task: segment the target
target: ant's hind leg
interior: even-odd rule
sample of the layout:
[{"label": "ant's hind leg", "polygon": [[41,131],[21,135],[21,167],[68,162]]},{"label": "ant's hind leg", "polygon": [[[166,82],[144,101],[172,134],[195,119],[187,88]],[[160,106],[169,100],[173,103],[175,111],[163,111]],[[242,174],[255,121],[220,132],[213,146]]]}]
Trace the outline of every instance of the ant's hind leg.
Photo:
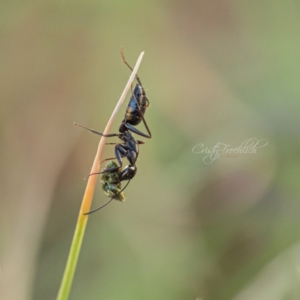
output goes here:
[{"label": "ant's hind leg", "polygon": [[104,135],[104,134],[94,130],[81,125],[76,123],[73,124],[75,125],[90,131],[91,132],[98,135],[106,137],[112,137],[119,136],[119,134],[110,134]]},{"label": "ant's hind leg", "polygon": [[[123,51],[123,47],[121,47],[120,52],[121,56],[123,61],[131,71],[133,71],[132,67],[128,64],[125,58]],[[142,85],[141,81],[140,80],[140,79],[136,73],[136,78],[139,84]]]}]

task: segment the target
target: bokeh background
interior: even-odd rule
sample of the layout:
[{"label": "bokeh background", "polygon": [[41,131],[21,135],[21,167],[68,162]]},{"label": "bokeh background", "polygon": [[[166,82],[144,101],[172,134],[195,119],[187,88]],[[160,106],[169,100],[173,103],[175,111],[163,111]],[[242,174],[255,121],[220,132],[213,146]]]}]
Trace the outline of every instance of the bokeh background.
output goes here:
[{"label": "bokeh background", "polygon": [[[75,121],[102,132],[131,72],[122,62],[119,51],[122,45],[128,62],[133,66],[141,50],[145,54],[139,73],[151,104],[145,115],[154,137],[142,145],[138,162],[138,173],[126,190],[126,203],[115,202],[90,217],[78,263],[70,299],[77,300],[87,299],[212,300],[300,300],[300,212],[299,193],[300,158],[299,153],[300,1],[259,0],[245,1],[232,0],[166,1],[109,1],[101,0],[19,1],[1,1],[0,18],[1,161],[0,258],[0,298],[6,300],[55,299],[64,270],[86,182],[84,178],[90,171],[99,137],[72,125]],[[254,154],[222,154],[210,164],[204,163],[204,154],[192,152],[195,146],[202,143],[205,149],[222,142],[236,148],[249,138],[264,139],[269,143]],[[94,208],[107,201],[99,184],[93,202]],[[125,104],[112,131],[117,131],[125,110]],[[112,146],[107,146],[103,157],[112,157]]]}]

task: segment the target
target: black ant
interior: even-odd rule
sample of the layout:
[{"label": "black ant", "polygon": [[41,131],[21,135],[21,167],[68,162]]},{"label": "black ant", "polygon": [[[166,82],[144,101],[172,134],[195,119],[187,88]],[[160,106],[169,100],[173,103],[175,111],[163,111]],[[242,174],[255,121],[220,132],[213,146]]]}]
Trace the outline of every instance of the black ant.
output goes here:
[{"label": "black ant", "polygon": [[[131,132],[150,139],[152,136],[144,117],[146,109],[149,105],[149,101],[146,96],[144,89],[138,75],[136,75],[137,83],[132,93],[128,104],[126,110],[124,118],[119,128],[119,133],[110,134],[104,135],[104,134],[76,123],[74,124],[90,131],[93,133],[106,137],[117,137],[123,141],[123,143],[107,143],[110,144],[115,144],[115,157],[106,159],[101,162],[113,159],[118,159],[119,166],[107,168],[100,172],[90,174],[87,177],[98,174],[102,174],[106,172],[115,173],[118,175],[115,184],[117,184],[124,180],[128,180],[128,182],[124,188],[120,192],[120,193],[126,188],[130,181],[135,175],[137,171],[136,163],[139,152],[138,144],[144,144],[144,142],[135,139]],[[138,125],[142,120],[148,133],[146,134],[133,127]],[[126,157],[129,163],[130,164],[120,171],[122,167],[122,157]],[[104,207],[115,198],[119,194],[117,194],[106,203],[100,207],[86,214],[92,213]],[[131,66],[126,61],[121,48],[121,55],[124,63],[132,70]]]}]

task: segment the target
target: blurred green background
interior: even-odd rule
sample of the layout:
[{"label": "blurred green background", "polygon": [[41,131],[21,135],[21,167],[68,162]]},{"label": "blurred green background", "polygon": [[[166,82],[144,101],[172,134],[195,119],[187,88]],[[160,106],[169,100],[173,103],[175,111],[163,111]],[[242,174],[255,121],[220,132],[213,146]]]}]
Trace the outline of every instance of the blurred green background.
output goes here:
[{"label": "blurred green background", "polygon": [[[1,165],[0,299],[11,300],[32,299],[55,300],[64,270],[86,182],[82,179],[90,172],[99,138],[73,125],[74,121],[98,130],[103,130],[131,72],[122,62],[119,52],[122,45],[127,59],[133,67],[140,52],[146,51],[139,73],[151,104],[145,116],[154,137],[141,146],[137,175],[126,190],[126,203],[115,202],[90,217],[70,296],[72,300],[91,299],[200,300],[277,300],[300,299],[300,212],[299,193],[300,158],[299,153],[300,1],[246,1],[231,0],[171,1],[84,1],[43,1],[1,1],[0,17]],[[191,152],[200,143],[210,148],[221,142],[236,148],[249,138],[264,139],[269,143],[254,154],[223,154],[210,164],[204,163],[204,154]],[[94,208],[107,201],[99,184],[93,202]],[[117,131],[126,107],[125,102],[112,131]],[[112,157],[113,146],[107,146],[103,157]]]}]

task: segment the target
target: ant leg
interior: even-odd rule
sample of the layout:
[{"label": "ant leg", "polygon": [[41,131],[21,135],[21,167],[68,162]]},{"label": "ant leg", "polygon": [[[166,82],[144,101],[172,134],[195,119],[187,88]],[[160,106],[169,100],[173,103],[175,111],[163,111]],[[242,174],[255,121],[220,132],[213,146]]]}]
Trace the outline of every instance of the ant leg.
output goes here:
[{"label": "ant leg", "polygon": [[142,132],[137,129],[132,125],[128,123],[125,123],[124,126],[129,130],[133,132],[138,135],[142,136],[146,138],[150,138],[149,139],[152,137],[150,132],[150,135],[148,135]]},{"label": "ant leg", "polygon": [[[131,71],[133,71],[132,67],[129,65],[125,59],[125,57],[123,51],[123,47],[121,47],[120,52],[123,62],[128,66]],[[136,73],[136,78],[139,84],[142,85],[141,81],[140,80],[140,79]]]},{"label": "ant leg", "polygon": [[105,135],[102,133],[98,132],[94,130],[81,125],[76,123],[73,124],[80,127],[81,127],[92,132],[93,133],[97,134],[104,137],[113,137],[118,136],[119,138],[119,134],[109,134]]},{"label": "ant leg", "polygon": [[137,140],[138,144],[145,144],[145,142],[143,141]]}]

